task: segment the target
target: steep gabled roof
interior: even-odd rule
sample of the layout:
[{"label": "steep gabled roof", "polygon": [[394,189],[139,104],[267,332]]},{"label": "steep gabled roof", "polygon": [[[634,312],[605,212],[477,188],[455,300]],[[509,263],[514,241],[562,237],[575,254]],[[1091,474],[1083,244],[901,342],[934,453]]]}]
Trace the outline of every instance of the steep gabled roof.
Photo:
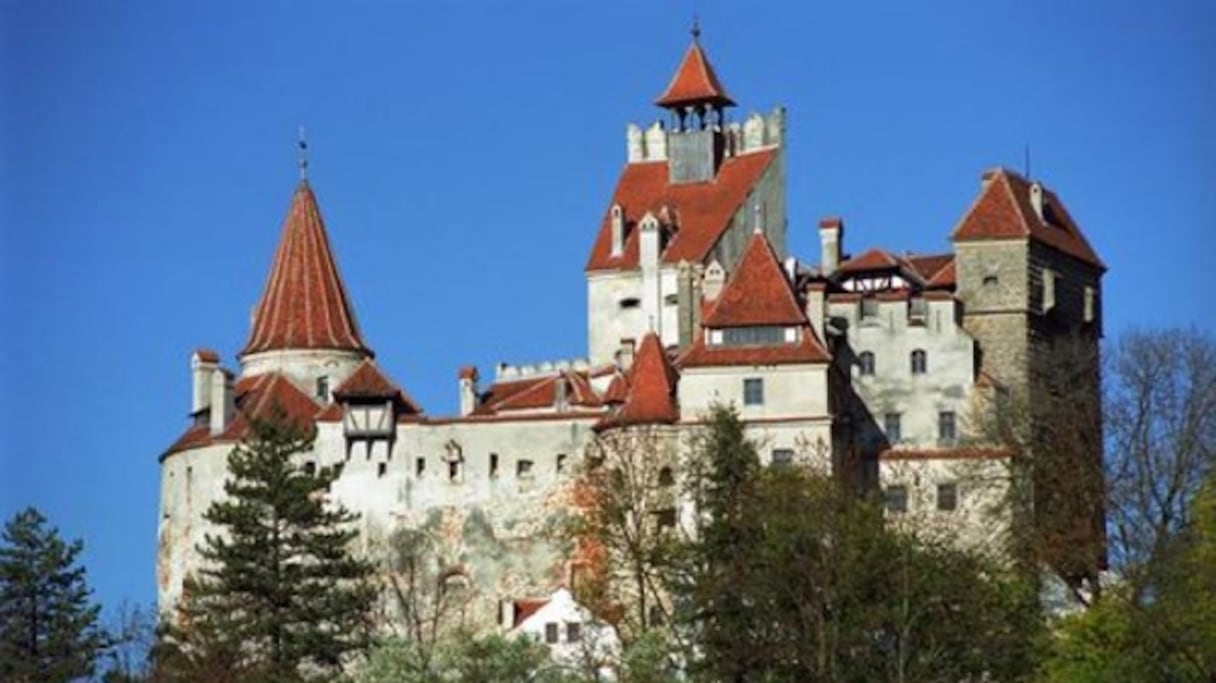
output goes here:
[{"label": "steep gabled roof", "polygon": [[301,181],[294,193],[264,291],[255,309],[249,338],[242,355],[274,350],[295,349],[332,349],[357,351],[372,355],[361,336],[329,243],[314,193],[306,181]]},{"label": "steep gabled roof", "polygon": [[764,235],[758,232],[753,234],[735,270],[731,275],[703,321],[703,326],[711,328],[734,327],[761,325],[801,325],[807,322],[804,312],[799,304],[779,259]]},{"label": "steep gabled roof", "polygon": [[629,372],[628,392],[624,402],[618,410],[608,415],[596,425],[596,429],[633,425],[652,424],[670,424],[679,420],[679,411],[676,401],[676,389],[679,375],[669,360],[657,335],[650,331],[643,338]]},{"label": "steep gabled roof", "polygon": [[1103,264],[1054,192],[1046,188],[1042,188],[1046,208],[1042,219],[1035,212],[1030,199],[1032,183],[1021,176],[1005,169],[997,169],[984,172],[984,183],[979,195],[952,233],[952,241],[959,242],[1005,239],[1029,238],[1050,246],[1083,262],[1105,270]]},{"label": "steep gabled roof", "polygon": [[412,398],[386,376],[371,359],[365,359],[356,369],[333,393],[338,400],[367,398],[376,399],[391,399],[397,403],[400,410],[409,413],[417,414],[423,412]]},{"label": "steep gabled roof", "polygon": [[[656,212],[666,205],[675,217],[674,231],[661,258],[664,263],[675,264],[683,260],[695,263],[702,263],[730,225],[732,219],[769,167],[777,151],[765,149],[724,159],[714,179],[706,182],[670,184],[667,161],[628,164],[623,170],[591,251],[586,270],[635,269],[639,263],[638,223],[648,210]],[[612,256],[612,226],[610,209],[612,205],[621,205],[627,236],[620,256]]]},{"label": "steep gabled roof", "polygon": [[674,107],[704,104],[720,107],[735,106],[734,102],[727,94],[698,41],[694,39],[693,43],[688,49],[665,91],[656,101],[657,105],[663,107]]}]

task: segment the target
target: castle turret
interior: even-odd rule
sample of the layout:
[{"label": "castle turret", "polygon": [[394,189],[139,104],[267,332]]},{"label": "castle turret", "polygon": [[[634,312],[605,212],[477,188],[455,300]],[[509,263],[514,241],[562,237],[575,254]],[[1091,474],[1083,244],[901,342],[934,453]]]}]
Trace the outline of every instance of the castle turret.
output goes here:
[{"label": "castle turret", "polygon": [[672,184],[709,181],[714,178],[725,154],[724,114],[727,107],[733,107],[735,103],[727,94],[699,43],[700,28],[693,26],[693,41],[664,93],[656,100],[656,104],[671,112],[673,125],[668,137],[669,179]]},{"label": "castle turret", "polygon": [[330,391],[348,377],[361,361],[374,355],[363,341],[332,252],[315,195],[307,180],[301,179],[292,198],[264,291],[253,313],[249,338],[240,355],[243,377],[280,371],[303,391],[324,403],[330,399]]}]

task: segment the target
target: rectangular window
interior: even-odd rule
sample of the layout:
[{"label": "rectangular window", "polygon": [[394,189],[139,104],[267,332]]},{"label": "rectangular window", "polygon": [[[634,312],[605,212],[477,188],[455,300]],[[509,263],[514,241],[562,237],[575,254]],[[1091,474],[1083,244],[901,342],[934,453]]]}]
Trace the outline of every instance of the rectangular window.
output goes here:
[{"label": "rectangular window", "polygon": [[861,315],[862,319],[870,319],[877,318],[879,309],[878,308],[878,301],[870,295],[861,300]]},{"label": "rectangular window", "polygon": [[316,462],[311,460],[304,463],[303,471],[306,475],[310,477],[315,476],[316,472]]},{"label": "rectangular window", "polygon": [[780,326],[755,326],[751,327],[723,328],[723,344],[727,346],[768,345],[777,345],[785,343],[785,329]]},{"label": "rectangular window", "polygon": [[676,512],[674,508],[665,508],[656,511],[654,514],[655,522],[657,530],[661,531],[675,528],[676,522]]},{"label": "rectangular window", "polygon": [[897,514],[901,514],[907,512],[907,490],[905,486],[901,485],[892,485],[887,487],[884,493],[884,499],[885,507],[888,513]]},{"label": "rectangular window", "polygon": [[897,413],[886,413],[884,417],[884,430],[887,442],[893,445],[900,442],[902,437],[901,432],[901,414]]},{"label": "rectangular window", "polygon": [[566,624],[567,638],[567,642],[577,642],[581,641],[581,624],[576,622],[569,622]]},{"label": "rectangular window", "polygon": [[924,325],[927,318],[928,309],[926,300],[921,297],[912,297],[909,302],[909,325]]},{"label": "rectangular window", "polygon": [[774,448],[771,453],[771,462],[773,466],[786,466],[792,464],[794,459],[794,450],[786,448]]},{"label": "rectangular window", "polygon": [[497,478],[499,473],[499,456],[496,452],[489,455],[489,475],[491,479]]},{"label": "rectangular window", "polygon": [[943,411],[939,413],[939,443],[943,445],[953,445],[957,439],[955,413],[951,411]]},{"label": "rectangular window", "polygon": [[386,475],[387,471],[387,465],[384,461],[377,464],[377,474],[378,478],[382,478]]},{"label": "rectangular window", "polygon": [[424,475],[426,467],[426,462],[424,457],[418,457],[416,460],[416,476],[421,477]]},{"label": "rectangular window", "polygon": [[450,482],[459,482],[461,478],[461,461],[448,461],[448,476]]},{"label": "rectangular window", "polygon": [[321,376],[316,379],[316,397],[322,401],[328,401],[330,396],[329,384],[329,380],[328,376]]},{"label": "rectangular window", "polygon": [[764,401],[763,378],[745,378],[743,387],[744,393],[744,405],[763,405]]},{"label": "rectangular window", "polygon": [[517,460],[516,469],[516,477],[523,479],[532,477],[532,472],[533,464],[531,460],[523,459]]},{"label": "rectangular window", "polygon": [[557,643],[559,640],[559,632],[557,623],[545,623],[545,639],[546,643],[553,644]]},{"label": "rectangular window", "polygon": [[953,483],[945,483],[937,485],[937,509],[941,511],[952,511],[956,510],[958,502],[958,495],[957,484]]},{"label": "rectangular window", "polygon": [[1092,322],[1096,319],[1097,307],[1097,293],[1095,288],[1091,286],[1086,286],[1084,290],[1084,322],[1088,323]]}]

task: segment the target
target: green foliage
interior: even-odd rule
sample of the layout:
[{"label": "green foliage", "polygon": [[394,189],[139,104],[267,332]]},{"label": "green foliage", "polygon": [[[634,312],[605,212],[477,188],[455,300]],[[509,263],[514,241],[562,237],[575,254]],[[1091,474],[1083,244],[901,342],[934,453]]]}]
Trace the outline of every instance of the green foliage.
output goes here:
[{"label": "green foliage", "polygon": [[718,408],[701,447],[705,483],[697,489],[705,517],[700,534],[684,549],[688,564],[687,579],[676,586],[679,620],[700,644],[693,671],[709,680],[826,681],[957,681],[991,676],[1004,682],[1022,679],[1031,673],[1040,622],[1033,583],[1011,571],[955,549],[952,545],[902,536],[886,528],[878,505],[863,501],[832,479],[798,467],[760,468],[754,445],[749,442],[734,411]]},{"label": "green foliage", "polygon": [[335,475],[326,469],[312,475],[293,465],[293,456],[311,449],[313,435],[282,419],[254,422],[252,437],[229,454],[226,498],[213,503],[204,516],[222,532],[211,536],[197,549],[206,562],[200,576],[187,582],[180,621],[161,650],[162,670],[190,680],[204,673],[235,672],[239,680],[292,681],[337,672],[349,655],[369,647],[370,613],[376,593],[369,581],[373,566],[349,554],[348,547],[357,535],[355,514],[327,503],[324,494]]},{"label": "green foliage", "polygon": [[374,649],[367,663],[354,677],[355,683],[442,683],[458,681],[462,683],[558,683],[575,679],[559,669],[550,661],[547,647],[526,637],[510,638],[496,634],[479,636],[468,632],[457,632],[441,639],[430,649],[415,641],[393,640]]},{"label": "green foliage", "polygon": [[666,683],[679,678],[679,668],[677,659],[678,647],[665,629],[651,629],[641,633],[620,655],[619,683]]},{"label": "green foliage", "polygon": [[98,625],[99,607],[91,604],[85,569],[77,565],[77,558],[83,547],[81,541],[64,542],[40,512],[31,507],[18,513],[6,523],[0,542],[0,680],[16,683],[55,683],[92,674],[96,659],[105,642]]}]

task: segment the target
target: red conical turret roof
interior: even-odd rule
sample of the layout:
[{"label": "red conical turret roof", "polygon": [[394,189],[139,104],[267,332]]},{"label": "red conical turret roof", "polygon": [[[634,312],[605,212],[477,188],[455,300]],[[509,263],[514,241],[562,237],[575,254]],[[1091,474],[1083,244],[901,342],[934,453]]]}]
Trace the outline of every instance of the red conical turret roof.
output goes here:
[{"label": "red conical turret roof", "polygon": [[666,90],[656,101],[657,105],[663,107],[676,107],[703,104],[719,107],[734,106],[734,102],[727,94],[694,34],[694,39]]},{"label": "red conical turret roof", "polygon": [[609,414],[596,425],[596,429],[631,425],[652,424],[671,424],[679,420],[679,411],[676,401],[676,389],[679,376],[671,364],[657,334],[649,332],[642,340],[628,375],[628,391],[619,410]]},{"label": "red conical turret roof", "polygon": [[764,234],[756,232],[752,236],[736,268],[704,320],[703,326],[713,328],[764,325],[802,325],[808,321],[795,296],[781,263]]},{"label": "red conical turret roof", "polygon": [[329,349],[356,351],[372,355],[362,339],[330,246],[314,193],[306,181],[301,181],[295,191],[265,288],[253,315],[250,335],[242,355],[275,350],[300,349]]}]

